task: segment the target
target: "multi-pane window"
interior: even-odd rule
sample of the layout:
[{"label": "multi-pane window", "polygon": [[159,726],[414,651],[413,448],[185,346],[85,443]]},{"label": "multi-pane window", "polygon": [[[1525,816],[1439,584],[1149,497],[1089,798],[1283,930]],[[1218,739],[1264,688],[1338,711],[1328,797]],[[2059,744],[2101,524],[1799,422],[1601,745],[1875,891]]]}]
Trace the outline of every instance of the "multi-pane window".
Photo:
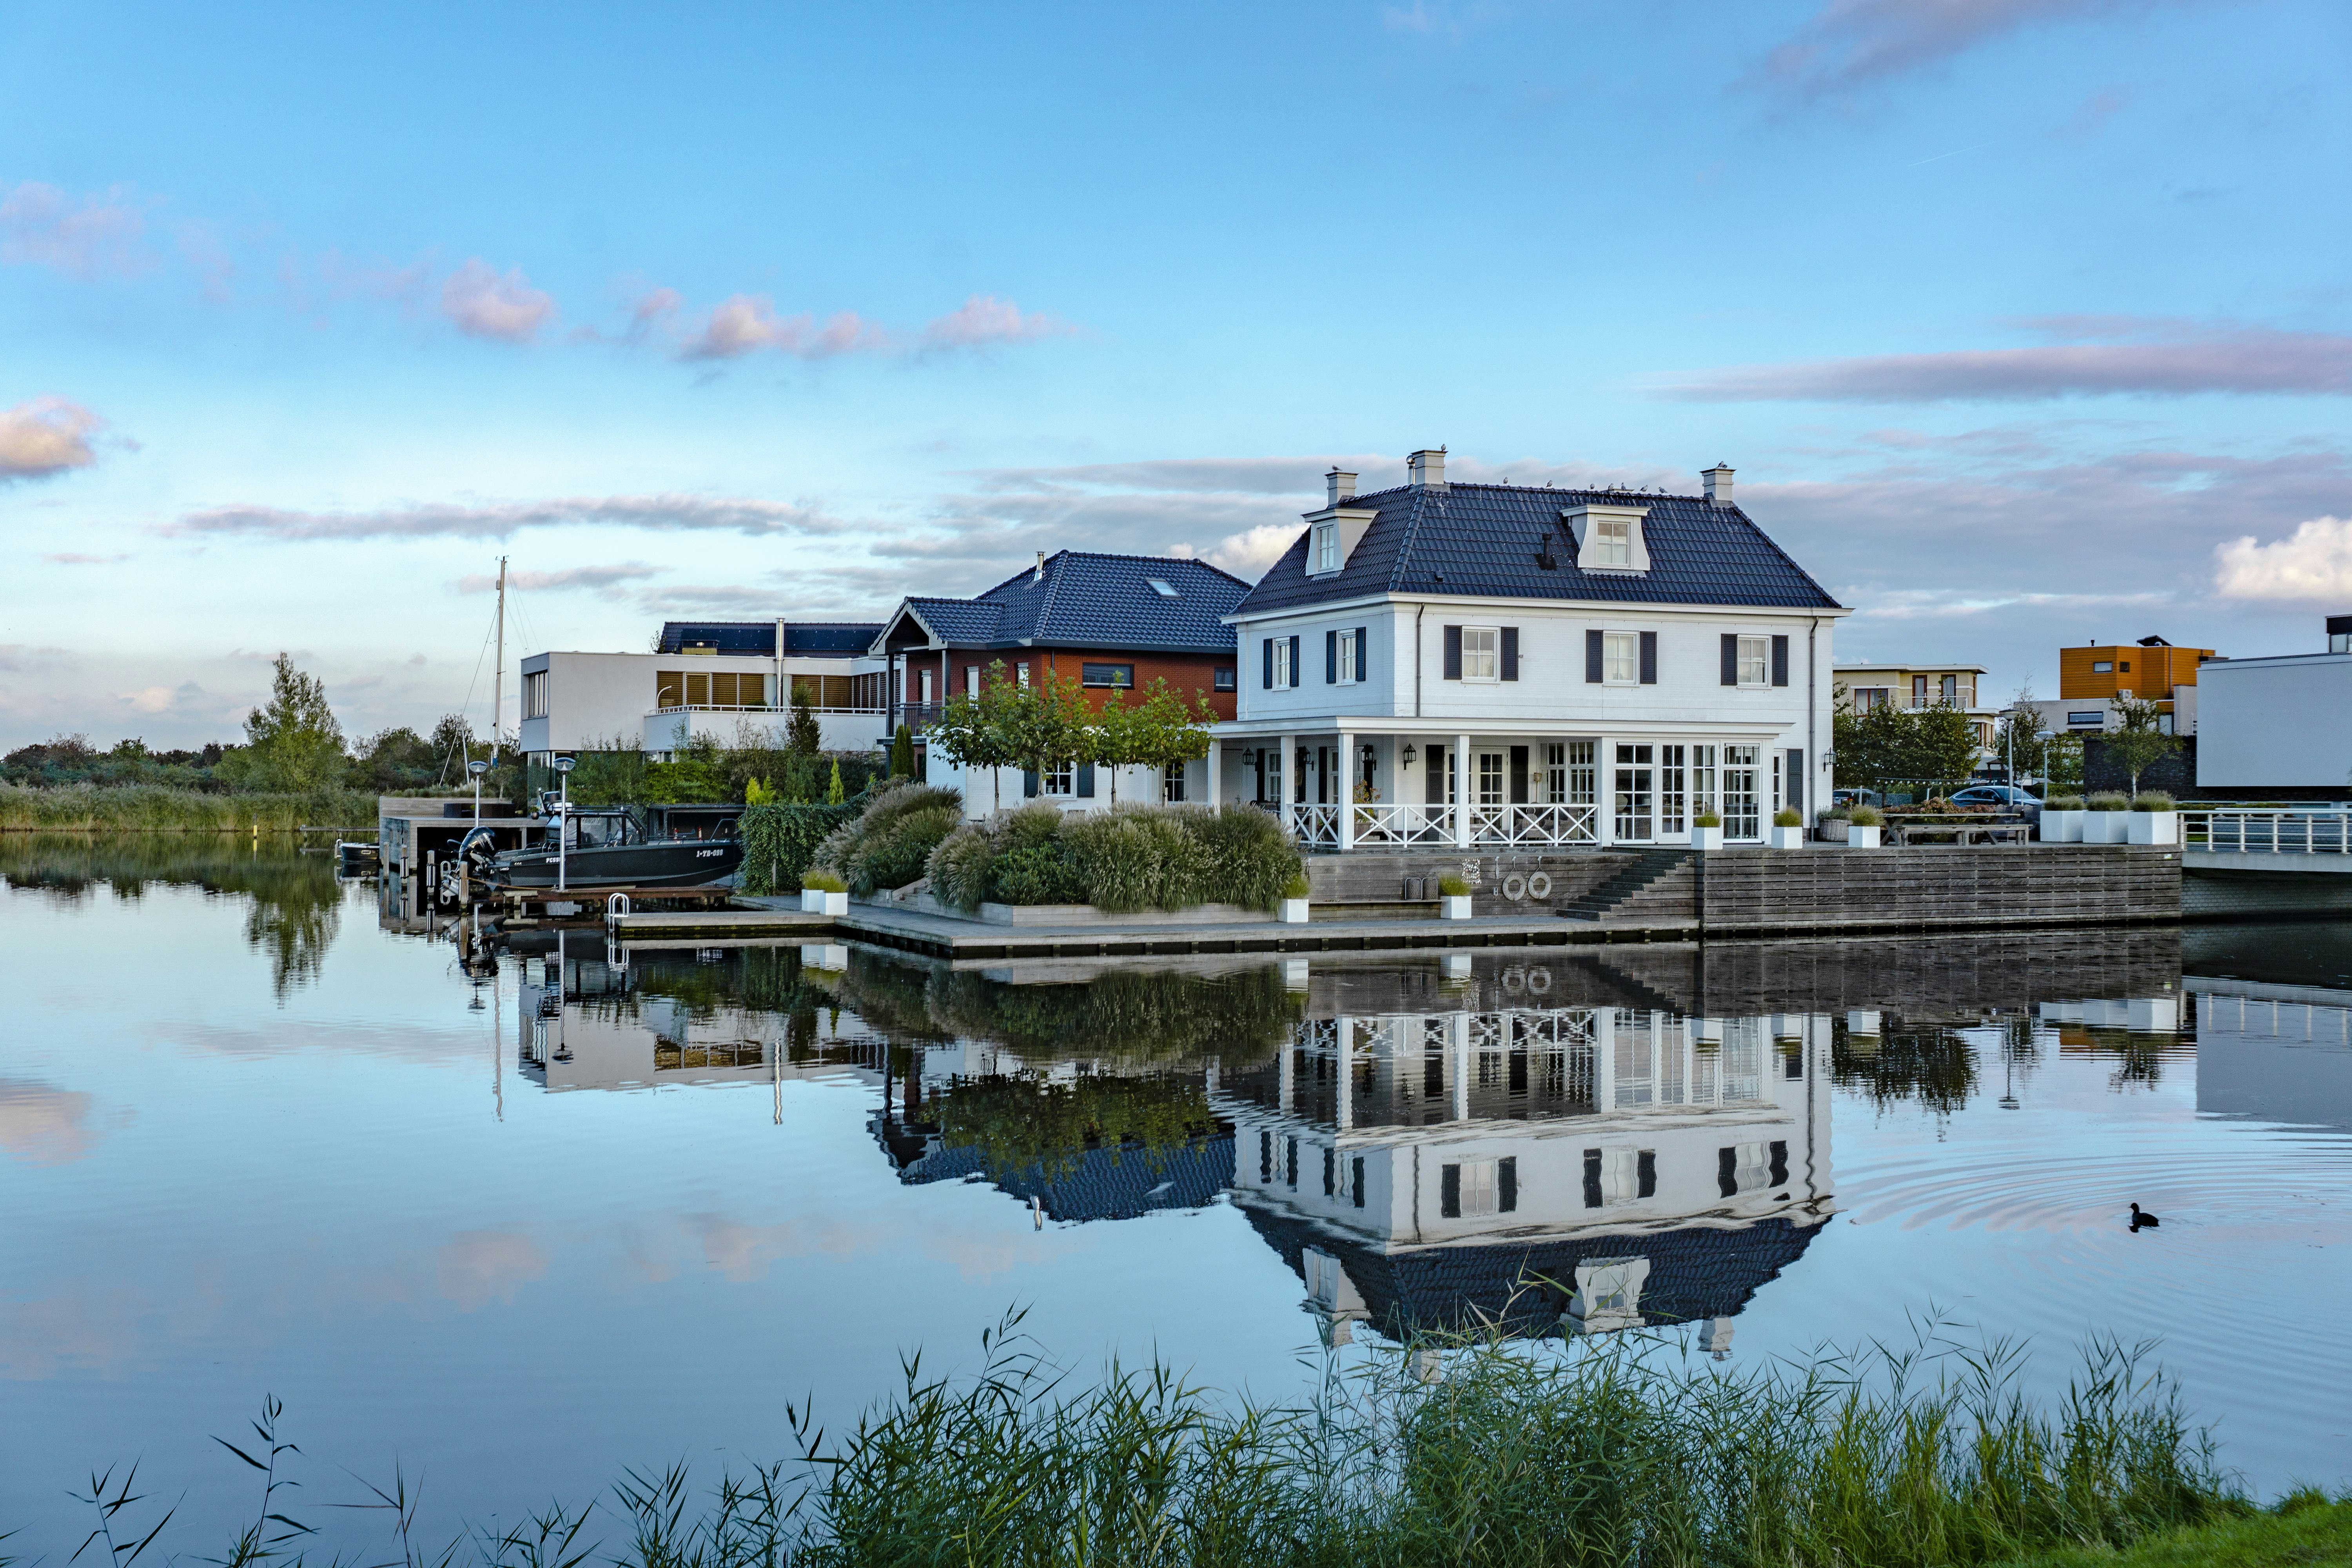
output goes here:
[{"label": "multi-pane window", "polygon": [[1357,633],[1353,630],[1343,630],[1336,633],[1336,680],[1340,683],[1349,683],[1357,680],[1358,662]]},{"label": "multi-pane window", "polygon": [[1763,686],[1770,684],[1770,639],[1767,637],[1742,636],[1738,638],[1738,682],[1744,686]]},{"label": "multi-pane window", "polygon": [[1615,787],[1615,837],[1621,840],[1645,841],[1654,837],[1654,748],[1650,745],[1618,744],[1613,773]]},{"label": "multi-pane window", "polygon": [[1292,685],[1292,638],[1277,637],[1271,641],[1272,653],[1273,686],[1277,689]]},{"label": "multi-pane window", "polygon": [[1185,763],[1172,763],[1165,766],[1162,787],[1163,802],[1179,805],[1185,800]]},{"label": "multi-pane window", "polygon": [[1639,636],[1633,633],[1606,633],[1602,638],[1604,679],[1607,682],[1631,684],[1637,682],[1639,672]]},{"label": "multi-pane window", "polygon": [[1218,691],[1234,691],[1237,685],[1236,671],[1234,668],[1219,668],[1213,672],[1213,689]]},{"label": "multi-pane window", "polygon": [[1042,794],[1051,796],[1071,796],[1076,793],[1076,763],[1064,763],[1045,768],[1040,775]]},{"label": "multi-pane window", "polygon": [[1477,803],[1482,805],[1498,805],[1505,803],[1504,757],[1501,752],[1480,752],[1477,757]]},{"label": "multi-pane window", "polygon": [[1462,675],[1465,681],[1493,681],[1498,679],[1498,628],[1466,626],[1462,630]]},{"label": "multi-pane window", "polygon": [[1340,566],[1339,532],[1336,522],[1326,522],[1314,526],[1312,546],[1313,572],[1319,574],[1338,571]]},{"label": "multi-pane window", "polygon": [[1594,563],[1602,566],[1631,566],[1633,563],[1632,542],[1632,520],[1624,518],[1602,518],[1596,520],[1592,559]]},{"label": "multi-pane window", "polygon": [[543,718],[548,715],[548,698],[549,683],[548,671],[542,671],[525,673],[523,679],[521,716],[526,719]]},{"label": "multi-pane window", "polygon": [[1666,834],[1681,833],[1688,826],[1686,813],[1686,747],[1682,745],[1664,745],[1659,748],[1658,800],[1658,831]]},{"label": "multi-pane window", "polygon": [[1549,743],[1546,747],[1546,800],[1548,804],[1591,805],[1594,801],[1596,787],[1595,742],[1591,741]]},{"label": "multi-pane window", "polygon": [[1760,837],[1759,746],[1723,746],[1720,775],[1723,825],[1726,839],[1753,839]]},{"label": "multi-pane window", "polygon": [[1108,663],[1084,662],[1081,666],[1082,685],[1090,688],[1106,688],[1118,689],[1131,689],[1134,685],[1134,666],[1129,663]]},{"label": "multi-pane window", "polygon": [[1710,744],[1690,746],[1690,785],[1692,816],[1717,808],[1717,747]]}]

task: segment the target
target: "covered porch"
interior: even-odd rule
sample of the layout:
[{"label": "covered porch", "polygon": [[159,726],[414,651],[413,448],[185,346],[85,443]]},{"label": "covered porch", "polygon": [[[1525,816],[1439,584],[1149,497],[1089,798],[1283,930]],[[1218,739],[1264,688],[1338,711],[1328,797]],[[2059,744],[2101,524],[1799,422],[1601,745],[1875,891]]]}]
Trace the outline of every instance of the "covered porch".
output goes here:
[{"label": "covered porch", "polygon": [[1278,816],[1307,847],[1331,851],[1445,847],[1483,850],[1689,844],[1693,818],[1710,810],[1721,817],[1726,843],[1760,842],[1773,811],[1803,778],[1801,752],[1780,753],[1763,734],[1711,732],[1707,725],[1622,727],[1605,733],[1490,731],[1400,727],[1395,720],[1338,721],[1326,729],[1234,722],[1216,727],[1207,768],[1216,805],[1258,807]]}]

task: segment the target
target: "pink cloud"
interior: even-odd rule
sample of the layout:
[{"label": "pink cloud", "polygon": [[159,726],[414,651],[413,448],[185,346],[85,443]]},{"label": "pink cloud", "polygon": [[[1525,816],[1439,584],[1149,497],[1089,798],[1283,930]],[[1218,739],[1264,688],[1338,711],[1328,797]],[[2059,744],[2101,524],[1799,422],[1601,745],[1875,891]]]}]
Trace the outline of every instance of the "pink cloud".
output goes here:
[{"label": "pink cloud", "polygon": [[681,352],[688,359],[732,358],[765,349],[801,358],[824,358],[855,352],[875,352],[891,346],[887,332],[852,311],[836,312],[819,326],[811,313],[778,318],[769,297],[738,294],[720,303]]},{"label": "pink cloud", "polygon": [[2157,8],[2161,0],[1828,0],[1788,41],[1773,50],[1748,74],[1748,84],[1800,99],[1833,97],[1912,72],[1932,68],[2000,37],[2040,26],[2143,14]]},{"label": "pink cloud", "polygon": [[0,479],[41,478],[94,464],[96,458],[88,437],[106,423],[89,409],[64,399],[52,396],[33,399],[0,413]]},{"label": "pink cloud", "polygon": [[928,347],[974,347],[984,343],[1021,342],[1071,334],[1075,329],[1049,314],[1037,311],[1024,315],[1013,302],[975,294],[956,310],[932,321],[924,331],[923,341]]},{"label": "pink cloud", "polygon": [[530,285],[519,266],[502,274],[478,257],[467,261],[446,279],[442,287],[440,307],[443,315],[467,335],[509,342],[528,342],[557,312],[552,297]]},{"label": "pink cloud", "polygon": [[141,247],[146,225],[140,206],[121,189],[77,200],[46,183],[24,182],[0,197],[0,261],[47,266],[84,282],[104,273],[127,275],[145,270],[152,264]]}]

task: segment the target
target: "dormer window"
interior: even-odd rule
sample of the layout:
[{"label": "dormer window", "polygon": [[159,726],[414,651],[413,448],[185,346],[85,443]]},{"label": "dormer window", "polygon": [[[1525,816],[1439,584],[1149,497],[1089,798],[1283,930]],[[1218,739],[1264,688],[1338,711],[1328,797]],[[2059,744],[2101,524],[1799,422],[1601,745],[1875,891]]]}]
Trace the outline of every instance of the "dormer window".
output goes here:
[{"label": "dormer window", "polygon": [[1594,521],[1595,535],[1592,563],[1606,567],[1631,567],[1633,563],[1632,534],[1633,523],[1632,519],[1622,517],[1603,517]]},{"label": "dormer window", "polygon": [[1562,510],[1562,520],[1577,548],[1577,567],[1580,571],[1641,573],[1648,571],[1651,563],[1643,531],[1647,506],[1601,503],[1582,505]]},{"label": "dormer window", "polygon": [[1315,524],[1310,534],[1309,574],[1322,574],[1339,571],[1341,564],[1339,531],[1336,520]]}]

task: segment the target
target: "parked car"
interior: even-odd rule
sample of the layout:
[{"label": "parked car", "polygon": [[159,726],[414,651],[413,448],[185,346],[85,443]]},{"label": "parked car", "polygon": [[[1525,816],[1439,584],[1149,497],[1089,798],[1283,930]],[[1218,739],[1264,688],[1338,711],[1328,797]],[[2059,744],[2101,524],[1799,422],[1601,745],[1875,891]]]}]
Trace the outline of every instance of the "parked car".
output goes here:
[{"label": "parked car", "polygon": [[1968,806],[1990,806],[2007,811],[2022,812],[2028,823],[2038,823],[2042,808],[2042,801],[2023,789],[2010,785],[1985,784],[1971,786],[1955,793],[1949,797],[1953,805]]},{"label": "parked car", "polygon": [[1848,806],[1857,805],[1882,805],[1885,799],[1879,791],[1861,787],[1845,787],[1832,790],[1832,806]]}]

